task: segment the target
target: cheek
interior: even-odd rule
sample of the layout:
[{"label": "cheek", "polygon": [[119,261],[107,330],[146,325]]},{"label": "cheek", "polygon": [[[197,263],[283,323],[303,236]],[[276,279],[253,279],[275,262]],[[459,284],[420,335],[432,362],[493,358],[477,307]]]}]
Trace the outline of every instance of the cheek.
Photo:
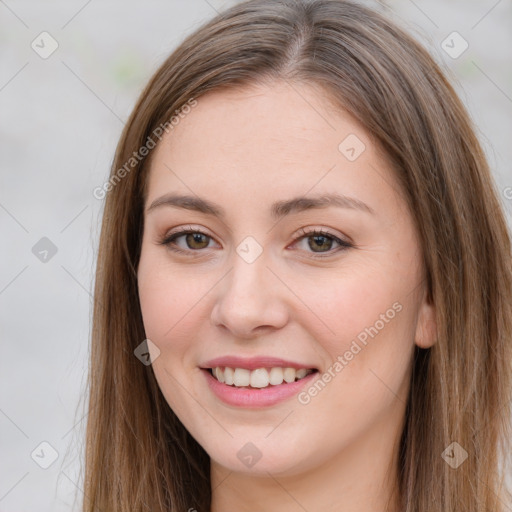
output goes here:
[{"label": "cheek", "polygon": [[184,383],[189,382],[192,377],[192,372],[197,370],[194,366],[191,352],[193,348],[190,342],[191,334],[197,331],[198,323],[202,321],[198,302],[200,293],[197,286],[191,286],[190,279],[175,271],[171,272],[155,258],[141,258],[138,275],[139,298],[146,337],[156,344],[161,354],[152,362],[152,368],[159,387],[167,402],[179,419],[187,425],[197,423],[199,412],[194,410],[194,405],[185,389]]},{"label": "cheek", "polygon": [[407,379],[414,343],[416,310],[415,297],[409,292],[415,276],[408,272],[384,272],[382,268],[366,266],[362,267],[353,266],[348,273],[341,275],[327,283],[319,283],[314,287],[305,284],[301,291],[303,297],[308,297],[315,314],[307,314],[303,326],[315,339],[323,352],[327,367],[323,370],[329,391],[325,393],[326,403],[337,403],[344,410],[356,410],[363,403],[373,400],[391,401],[394,395],[390,390],[398,391]]},{"label": "cheek", "polygon": [[[299,396],[302,414],[312,418],[319,418],[315,428],[327,438],[340,440],[332,444],[344,445],[353,442],[371,425],[379,421],[387,422],[384,418],[394,415],[407,400],[410,367],[414,346],[413,341],[415,310],[414,304],[405,301],[400,295],[401,290],[396,286],[382,280],[377,285],[374,279],[357,279],[344,281],[344,287],[336,293],[324,298],[321,311],[322,320],[328,323],[334,334],[322,327],[316,331],[316,340],[324,352],[327,363],[320,377],[321,384],[316,382]],[[330,427],[321,422],[320,418],[331,418]],[[314,331],[311,323],[309,330]]]},{"label": "cheek", "polygon": [[165,280],[159,279],[153,274],[148,274],[143,278],[139,280],[139,296],[141,309],[146,336],[156,342],[163,339],[176,322],[176,318],[180,311],[180,302],[168,286]]},{"label": "cheek", "polygon": [[363,343],[372,337],[380,337],[385,333],[394,330],[401,321],[403,307],[404,293],[399,279],[392,279],[380,269],[367,267],[352,267],[349,272],[331,273],[329,279],[322,280],[314,279],[295,280],[297,295],[307,307],[307,312],[303,317],[307,321],[306,329],[315,332],[315,336],[333,358],[349,349],[352,340],[356,339]]},{"label": "cheek", "polygon": [[175,268],[170,268],[168,263],[162,258],[161,254],[148,250],[142,254],[138,272],[138,287],[141,310],[146,334],[148,338],[160,344],[169,342],[165,340],[179,340],[185,332],[190,332],[191,325],[198,322],[197,316],[200,310],[200,299],[208,290],[207,284],[201,276],[192,276],[188,273],[181,272]]}]

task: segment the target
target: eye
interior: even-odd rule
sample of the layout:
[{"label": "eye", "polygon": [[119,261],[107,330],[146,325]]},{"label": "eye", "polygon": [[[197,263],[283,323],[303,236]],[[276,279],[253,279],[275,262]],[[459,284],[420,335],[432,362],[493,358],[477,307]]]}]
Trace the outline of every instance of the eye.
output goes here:
[{"label": "eye", "polygon": [[[354,245],[347,241],[341,239],[333,234],[323,230],[324,229],[316,229],[306,230],[304,227],[299,232],[302,236],[294,243],[303,242],[307,242],[307,247],[314,253],[314,257],[320,258],[330,256],[338,252],[354,247]],[[332,250],[333,243],[338,244],[338,248]]]},{"label": "eye", "polygon": [[[189,253],[195,251],[199,251],[208,247],[210,241],[214,239],[197,228],[196,229],[189,227],[188,229],[179,231],[165,236],[157,243],[167,246],[170,250],[181,253]],[[185,245],[185,247],[179,245],[175,242],[181,238],[183,238]]]},{"label": "eye", "polygon": [[[294,242],[295,245],[300,242],[307,241],[307,247],[314,253],[314,257],[319,258],[330,256],[335,253],[354,247],[350,242],[343,240],[333,234],[321,229],[316,229],[306,230],[306,228],[302,228],[298,231],[301,236]],[[183,253],[199,252],[203,249],[208,248],[210,242],[213,238],[199,229],[189,226],[189,228],[172,233],[163,237],[158,243],[166,246],[174,252]],[[179,245],[177,241],[183,237],[185,247]],[[336,249],[332,249],[333,244],[339,245]]]}]

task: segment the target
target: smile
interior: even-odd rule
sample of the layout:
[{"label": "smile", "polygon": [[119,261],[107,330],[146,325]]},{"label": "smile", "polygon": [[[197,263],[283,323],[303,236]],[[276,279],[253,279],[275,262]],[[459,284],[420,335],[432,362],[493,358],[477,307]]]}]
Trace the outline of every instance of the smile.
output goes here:
[{"label": "smile", "polygon": [[239,388],[255,388],[260,389],[283,384],[282,382],[291,383],[302,379],[317,370],[302,368],[299,369],[288,367],[259,368],[252,370],[241,368],[222,367],[218,366],[210,369],[211,375],[219,382],[231,386]]},{"label": "smile", "polygon": [[[202,368],[201,373],[205,376],[207,387],[212,396],[229,406],[248,409],[261,409],[273,406],[297,396],[304,388],[320,375],[317,369],[307,369],[303,368],[295,369],[284,367],[258,368],[251,370],[243,368],[220,367]],[[225,379],[222,383],[220,379]]]}]

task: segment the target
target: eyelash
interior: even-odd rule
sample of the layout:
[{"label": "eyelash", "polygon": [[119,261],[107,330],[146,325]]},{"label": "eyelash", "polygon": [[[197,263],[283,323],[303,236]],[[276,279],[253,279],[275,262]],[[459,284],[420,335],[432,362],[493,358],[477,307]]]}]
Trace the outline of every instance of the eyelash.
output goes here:
[{"label": "eyelash", "polygon": [[[337,249],[330,250],[324,253],[317,253],[311,252],[312,256],[319,259],[329,257],[339,252],[356,247],[351,243],[341,239],[330,233],[321,229],[313,229],[308,231],[306,228],[302,228],[298,231],[300,236],[293,242],[295,243],[305,238],[316,236],[322,236],[331,239],[340,245]],[[191,227],[188,229],[179,231],[163,237],[157,242],[161,245],[167,246],[169,250],[179,253],[186,254],[197,252],[202,252],[202,249],[195,249],[184,250],[172,244],[176,239],[188,234],[200,234],[205,236],[210,239],[214,238],[199,229],[194,229]]]}]

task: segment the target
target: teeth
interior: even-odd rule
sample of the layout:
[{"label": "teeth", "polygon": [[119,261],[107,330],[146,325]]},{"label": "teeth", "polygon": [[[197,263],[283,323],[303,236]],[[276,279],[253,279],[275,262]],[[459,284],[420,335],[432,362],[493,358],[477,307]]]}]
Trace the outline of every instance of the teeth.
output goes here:
[{"label": "teeth", "polygon": [[240,387],[264,388],[270,385],[280,385],[284,382],[289,383],[299,380],[310,374],[313,370],[302,368],[298,370],[291,368],[274,367],[269,369],[263,368],[256,369],[252,371],[247,369],[224,367],[226,368],[217,367],[212,369],[213,376],[220,382],[231,386]]},{"label": "teeth", "polygon": [[282,384],[283,380],[283,369],[278,367],[275,367],[270,370],[269,380],[270,384],[274,385],[278,385]]},{"label": "teeth", "polygon": [[233,385],[234,383],[234,371],[232,368],[226,367],[224,370],[224,375],[225,383],[228,385]]},{"label": "teeth", "polygon": [[284,380],[288,383],[294,382],[295,381],[296,371],[294,368],[285,368],[283,372]]},{"label": "teeth", "polygon": [[234,385],[238,387],[249,386],[251,377],[251,373],[250,371],[246,369],[236,368],[234,371]]},{"label": "teeth", "polygon": [[304,369],[300,369],[296,371],[296,375],[297,379],[301,379],[307,375],[308,370]]},{"label": "teeth", "polygon": [[269,386],[269,375],[266,369],[262,368],[261,369],[257,369],[250,372],[250,386],[256,388],[263,388]]},{"label": "teeth", "polygon": [[216,367],[214,370],[215,374],[215,376],[219,382],[223,383],[225,382],[224,373],[220,367]]}]

